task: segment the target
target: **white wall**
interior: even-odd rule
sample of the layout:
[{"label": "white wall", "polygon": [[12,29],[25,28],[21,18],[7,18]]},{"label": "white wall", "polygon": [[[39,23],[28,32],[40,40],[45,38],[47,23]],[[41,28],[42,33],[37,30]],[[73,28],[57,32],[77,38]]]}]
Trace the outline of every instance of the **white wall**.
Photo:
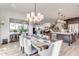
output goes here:
[{"label": "white wall", "polygon": [[7,11],[4,10],[1,10],[0,13],[0,19],[4,20],[5,21],[4,25],[0,28],[1,31],[0,32],[1,32],[0,37],[0,42],[2,42],[2,39],[6,39],[7,38],[9,42],[10,29],[9,28],[9,18],[19,19],[23,19],[24,20],[25,19],[25,15],[21,13],[12,11],[8,10],[10,11],[5,10]]}]

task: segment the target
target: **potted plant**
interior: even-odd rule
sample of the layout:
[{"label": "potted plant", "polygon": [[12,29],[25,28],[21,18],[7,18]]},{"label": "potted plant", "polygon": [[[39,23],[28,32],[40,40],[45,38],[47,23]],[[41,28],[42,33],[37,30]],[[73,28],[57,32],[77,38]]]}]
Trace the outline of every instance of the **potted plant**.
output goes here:
[{"label": "potted plant", "polygon": [[14,32],[17,32],[16,28],[15,30],[14,28]]},{"label": "potted plant", "polygon": [[27,29],[25,29],[24,26],[21,26],[20,30],[19,28],[20,33],[25,33],[29,30]]}]

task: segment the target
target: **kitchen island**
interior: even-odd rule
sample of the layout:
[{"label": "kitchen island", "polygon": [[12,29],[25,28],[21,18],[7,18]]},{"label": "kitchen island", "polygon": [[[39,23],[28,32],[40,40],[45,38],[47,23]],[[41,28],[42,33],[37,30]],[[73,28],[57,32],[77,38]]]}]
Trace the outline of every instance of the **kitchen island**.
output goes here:
[{"label": "kitchen island", "polygon": [[64,40],[62,41],[68,43],[69,47],[71,43],[72,45],[73,41],[74,43],[76,39],[75,38],[75,33],[71,32],[72,33],[64,32],[52,32],[52,34],[56,34],[56,39],[60,40]]}]

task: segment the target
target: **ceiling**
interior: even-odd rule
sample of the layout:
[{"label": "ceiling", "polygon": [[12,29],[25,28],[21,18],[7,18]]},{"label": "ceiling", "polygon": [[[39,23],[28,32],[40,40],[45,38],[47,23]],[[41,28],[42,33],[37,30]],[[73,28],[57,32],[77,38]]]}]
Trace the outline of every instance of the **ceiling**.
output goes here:
[{"label": "ceiling", "polygon": [[[66,16],[65,17],[66,19],[75,17],[79,17],[79,4],[77,3],[37,3],[36,6],[36,11],[42,13],[44,16],[45,17],[44,22],[49,22],[47,21],[51,22],[52,22],[52,21],[57,19],[57,13],[59,9],[62,9],[62,14]],[[26,14],[31,12],[34,11],[34,3],[1,3],[0,5],[0,9],[4,10],[2,9],[7,10],[11,10],[22,13],[26,15]]]}]

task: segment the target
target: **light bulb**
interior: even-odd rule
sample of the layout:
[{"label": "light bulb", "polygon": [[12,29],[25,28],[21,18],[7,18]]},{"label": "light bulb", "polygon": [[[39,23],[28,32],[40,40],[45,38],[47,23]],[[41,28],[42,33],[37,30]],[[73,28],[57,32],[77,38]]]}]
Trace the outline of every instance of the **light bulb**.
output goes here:
[{"label": "light bulb", "polygon": [[30,18],[30,14],[28,12],[27,17],[27,19]]},{"label": "light bulb", "polygon": [[41,14],[42,13],[38,13],[37,16],[40,16]]},{"label": "light bulb", "polygon": [[35,21],[39,20],[38,19],[35,15],[34,20]]},{"label": "light bulb", "polygon": [[58,9],[60,13],[62,10],[62,9]]},{"label": "light bulb", "polygon": [[31,12],[31,17],[34,18],[35,14],[34,12]]},{"label": "light bulb", "polygon": [[42,15],[40,16],[41,20],[44,19],[44,15]]},{"label": "light bulb", "polygon": [[32,22],[33,21],[32,18],[29,18],[29,21]]}]

